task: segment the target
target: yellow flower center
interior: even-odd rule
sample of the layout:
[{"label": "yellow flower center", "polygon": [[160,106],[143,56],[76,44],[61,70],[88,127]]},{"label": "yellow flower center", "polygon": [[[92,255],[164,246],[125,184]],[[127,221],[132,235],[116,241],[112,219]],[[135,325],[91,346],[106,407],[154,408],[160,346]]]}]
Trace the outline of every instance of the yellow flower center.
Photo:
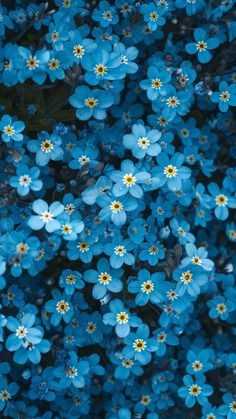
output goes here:
[{"label": "yellow flower center", "polygon": [[198,51],[201,52],[205,51],[207,48],[207,43],[203,41],[198,41],[196,45]]},{"label": "yellow flower center", "polygon": [[172,301],[178,298],[178,296],[176,292],[172,290],[171,290],[167,292],[167,295],[168,299]]},{"label": "yellow flower center", "polygon": [[136,183],[136,179],[134,175],[133,177],[133,175],[129,173],[130,174],[125,174],[123,178],[123,182],[126,186],[131,187]]},{"label": "yellow flower center", "polygon": [[201,392],[201,387],[195,384],[194,384],[189,387],[189,391],[190,395],[195,396],[199,396]]},{"label": "yellow flower center", "polygon": [[150,143],[150,142],[147,137],[140,137],[138,140],[138,144],[140,148],[145,149],[147,149],[149,147]]},{"label": "yellow flower center", "polygon": [[125,324],[127,323],[129,319],[129,315],[125,312],[121,312],[117,314],[116,319],[119,324]]},{"label": "yellow flower center", "polygon": [[97,105],[98,104],[98,100],[92,97],[88,98],[85,101],[85,105],[91,109],[95,108]]},{"label": "yellow flower center", "polygon": [[201,370],[203,366],[201,362],[197,360],[192,363],[192,367],[194,370],[195,371],[199,371]]},{"label": "yellow flower center", "polygon": [[193,256],[191,259],[191,261],[192,263],[197,265],[201,265],[202,261],[198,256]]},{"label": "yellow flower center", "polygon": [[112,21],[113,16],[112,15],[111,11],[107,10],[103,12],[103,18],[108,21]]},{"label": "yellow flower center", "polygon": [[114,253],[119,256],[123,256],[126,252],[126,250],[124,246],[120,245],[116,246],[114,249]]},{"label": "yellow flower center", "polygon": [[80,242],[78,246],[77,246],[80,250],[82,253],[87,252],[89,249],[89,245],[85,242]]},{"label": "yellow flower center", "polygon": [[47,211],[43,211],[45,212],[41,213],[40,219],[41,219],[46,223],[52,220],[54,216],[51,212]]},{"label": "yellow flower center", "polygon": [[166,341],[167,337],[166,333],[162,332],[158,334],[157,339],[158,342],[162,343]]},{"label": "yellow flower center", "polygon": [[1,392],[0,390],[0,400],[4,401],[8,401],[11,397],[10,393],[6,390],[2,390]]},{"label": "yellow flower center", "polygon": [[126,368],[131,368],[133,365],[134,364],[132,360],[128,359],[124,359],[122,362],[122,366],[124,366]]},{"label": "yellow flower center", "polygon": [[112,280],[112,276],[106,272],[103,272],[99,275],[98,280],[101,284],[105,284],[104,285],[108,283]]},{"label": "yellow flower center", "polygon": [[64,0],[63,3],[64,8],[69,8],[71,5],[71,0]]},{"label": "yellow flower center", "polygon": [[50,140],[46,140],[42,142],[41,145],[41,150],[46,153],[48,153],[52,151],[54,147],[51,141]]},{"label": "yellow flower center", "polygon": [[222,194],[218,195],[217,195],[215,199],[216,204],[219,206],[226,206],[228,201],[228,200],[227,196],[226,196]]},{"label": "yellow flower center", "polygon": [[121,211],[123,208],[123,204],[119,201],[113,201],[110,206],[110,208],[113,213],[117,213]]},{"label": "yellow flower center", "polygon": [[15,132],[14,128],[13,127],[13,126],[8,125],[4,127],[4,133],[8,136],[12,136]]},{"label": "yellow flower center", "polygon": [[74,378],[78,375],[78,371],[77,368],[73,367],[69,367],[67,370],[66,376],[70,378]]},{"label": "yellow flower center", "polygon": [[219,303],[221,304],[217,304],[216,309],[218,313],[222,314],[226,312],[227,310],[227,306],[223,303]]},{"label": "yellow flower center", "polygon": [[153,89],[158,90],[162,87],[163,84],[160,79],[156,78],[157,79],[152,79],[151,86]]},{"label": "yellow flower center", "polygon": [[85,51],[83,46],[79,44],[78,44],[76,45],[75,45],[73,49],[73,54],[76,56],[74,57],[80,58],[84,55]]},{"label": "yellow flower center", "polygon": [[28,333],[28,330],[23,326],[19,326],[16,330],[16,336],[20,339],[22,339],[26,337]]},{"label": "yellow flower center", "polygon": [[158,247],[156,246],[152,246],[148,249],[148,253],[152,255],[157,255],[159,251]]},{"label": "yellow flower center", "polygon": [[101,64],[97,64],[94,69],[94,70],[98,77],[99,76],[104,76],[107,72],[107,67],[105,65]]},{"label": "yellow flower center", "polygon": [[49,62],[49,66],[50,70],[54,71],[58,69],[60,66],[59,60],[53,58],[53,60],[52,58]]},{"label": "yellow flower center", "polygon": [[186,234],[186,233],[183,228],[179,227],[177,230],[178,234],[182,236],[183,238]]},{"label": "yellow flower center", "polygon": [[66,278],[66,283],[70,285],[72,285],[76,283],[76,276],[72,274],[69,274]]},{"label": "yellow flower center", "polygon": [[236,239],[236,231],[232,230],[229,230],[228,235],[229,233],[230,238],[235,239]]},{"label": "yellow flower center", "polygon": [[37,57],[31,56],[28,60],[27,58],[26,65],[29,70],[33,70],[37,68],[39,64],[39,61],[35,58]]},{"label": "yellow flower center", "polygon": [[154,22],[157,21],[159,16],[157,12],[153,11],[155,12],[151,12],[150,15],[150,21]]},{"label": "yellow flower center", "polygon": [[29,246],[25,243],[19,243],[16,247],[16,249],[17,253],[23,255],[27,254],[29,250]]},{"label": "yellow flower center", "polygon": [[192,274],[190,271],[185,271],[187,272],[183,272],[180,279],[181,279],[181,281],[185,284],[189,284],[192,280],[193,275]]},{"label": "yellow flower center", "polygon": [[70,307],[68,303],[64,300],[61,300],[57,302],[56,307],[57,312],[61,314],[65,314],[68,310],[69,312]]},{"label": "yellow flower center", "polygon": [[97,327],[95,323],[91,322],[88,322],[87,327],[86,329],[87,333],[91,334],[94,333]]},{"label": "yellow flower center", "polygon": [[74,204],[67,204],[65,208],[65,212],[69,214],[72,214],[74,212],[75,208]]},{"label": "yellow flower center", "polygon": [[175,96],[171,96],[173,97],[169,97],[166,101],[166,105],[167,103],[168,107],[170,107],[174,108],[178,106],[180,102],[179,101],[177,97]]},{"label": "yellow flower center", "polygon": [[158,118],[158,122],[160,126],[164,126],[163,127],[168,125],[168,121],[161,116]]},{"label": "yellow flower center", "polygon": [[150,403],[151,399],[149,395],[143,395],[141,399],[141,404],[146,405],[148,405]]},{"label": "yellow flower center", "polygon": [[61,231],[62,229],[63,234],[68,235],[66,234],[71,234],[72,230],[72,226],[70,224],[66,224],[61,226]]},{"label": "yellow flower center", "polygon": [[165,173],[166,177],[171,178],[175,177],[177,175],[178,171],[178,170],[175,166],[171,165],[169,165],[165,167],[164,170],[164,175]]},{"label": "yellow flower center", "polygon": [[146,342],[142,339],[136,339],[133,343],[133,348],[136,350],[134,351],[141,352],[144,350],[145,350],[146,346]]},{"label": "yellow flower center", "polygon": [[152,292],[154,289],[154,283],[150,280],[146,281],[141,284],[141,289],[144,293],[148,294]]},{"label": "yellow flower center", "polygon": [[51,35],[51,38],[53,42],[56,42],[59,38],[59,33],[57,31],[53,31]]},{"label": "yellow flower center", "polygon": [[234,402],[230,403],[230,410],[235,413],[236,413],[236,401],[232,401]]},{"label": "yellow flower center", "polygon": [[230,97],[230,95],[229,91],[225,91],[220,94],[220,99],[224,102],[225,102],[229,101]]},{"label": "yellow flower center", "polygon": [[19,181],[20,185],[26,187],[30,184],[32,180],[29,175],[25,174],[26,175],[23,175],[19,177]]}]

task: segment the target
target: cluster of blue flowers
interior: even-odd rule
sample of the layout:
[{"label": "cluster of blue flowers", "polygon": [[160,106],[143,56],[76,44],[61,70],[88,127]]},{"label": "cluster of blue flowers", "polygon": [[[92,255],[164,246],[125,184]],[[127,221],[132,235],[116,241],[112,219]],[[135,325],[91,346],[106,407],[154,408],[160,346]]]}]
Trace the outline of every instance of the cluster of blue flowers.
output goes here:
[{"label": "cluster of blue flowers", "polygon": [[15,419],[114,419],[163,418],[236,419],[236,270],[236,152],[234,111],[236,106],[236,0],[97,0],[57,0],[41,3],[19,0],[0,3],[0,81],[1,87],[0,114],[0,191],[0,416]]}]

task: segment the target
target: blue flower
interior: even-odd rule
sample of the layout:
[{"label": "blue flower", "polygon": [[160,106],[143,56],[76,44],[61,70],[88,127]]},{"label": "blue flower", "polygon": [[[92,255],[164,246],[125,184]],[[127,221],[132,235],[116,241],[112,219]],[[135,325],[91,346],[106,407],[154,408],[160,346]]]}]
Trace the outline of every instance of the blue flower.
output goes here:
[{"label": "blue flower", "polygon": [[186,266],[175,269],[173,273],[173,278],[178,282],[176,288],[177,293],[181,296],[186,293],[194,297],[200,293],[200,287],[207,282],[208,278],[204,271],[200,266],[194,265],[195,266],[189,265],[184,265]]},{"label": "blue flower", "polygon": [[164,281],[166,275],[162,272],[158,272],[151,275],[148,270],[144,269],[139,271],[137,280],[131,278],[131,279],[128,285],[128,292],[137,294],[135,298],[135,302],[138,306],[142,306],[146,305],[149,301],[152,303],[156,304],[160,303],[163,299],[163,294],[166,294],[169,288],[168,282]]},{"label": "blue flower", "polygon": [[112,242],[108,243],[104,245],[104,251],[106,255],[110,256],[110,263],[112,268],[119,268],[124,264],[129,265],[133,265],[135,261],[133,254],[129,252],[135,247],[133,243],[128,239],[124,240],[122,236],[120,234],[115,236]]},{"label": "blue flower", "polygon": [[194,265],[201,266],[204,270],[208,271],[212,271],[213,267],[214,269],[214,264],[211,260],[206,258],[208,254],[205,248],[203,247],[197,248],[194,244],[190,243],[185,244],[185,249],[188,256],[185,258],[181,260],[181,266],[185,266],[191,263]]},{"label": "blue flower", "polygon": [[188,242],[189,242],[193,243],[195,240],[195,238],[193,234],[189,233],[190,227],[189,223],[187,221],[183,220],[179,220],[176,218],[172,218],[170,222],[170,227],[172,228],[172,232],[174,236],[178,238],[179,243],[184,245]]},{"label": "blue flower", "polygon": [[37,199],[39,200],[34,201],[32,207],[33,211],[39,215],[34,215],[30,217],[28,221],[28,225],[34,230],[41,230],[44,226],[47,232],[52,232],[61,228],[61,223],[54,217],[58,217],[63,211],[64,207],[61,203],[57,201],[53,202],[50,206],[42,199]]},{"label": "blue flower", "polygon": [[219,92],[214,92],[210,97],[211,101],[214,103],[218,103],[220,111],[224,112],[228,112],[229,106],[236,106],[236,85],[234,84],[228,85],[228,83],[224,81],[221,81],[219,85]]},{"label": "blue flower", "polygon": [[83,121],[89,119],[92,115],[96,119],[101,120],[106,117],[106,111],[105,109],[110,107],[113,103],[113,99],[111,94],[107,91],[103,91],[99,89],[91,90],[85,86],[80,86],[76,88],[76,89],[74,94],[69,98],[69,102],[73,107],[77,108],[76,113],[77,118]]},{"label": "blue flower", "polygon": [[148,24],[148,29],[149,27],[150,31],[154,31],[156,30],[158,26],[162,26],[164,25],[166,21],[163,15],[165,13],[165,9],[162,7],[158,7],[153,3],[148,3],[150,4],[145,4],[140,7],[140,11],[144,16],[144,21],[149,23]]},{"label": "blue flower", "polygon": [[25,129],[25,124],[21,121],[16,121],[6,114],[2,116],[0,123],[0,129],[2,133],[2,140],[7,143],[11,140],[18,141],[22,141],[23,139],[23,134],[20,133]]},{"label": "blue flower", "polygon": [[175,153],[171,159],[166,154],[162,152],[157,158],[158,166],[153,169],[153,174],[159,178],[160,182],[157,187],[160,187],[167,184],[168,188],[173,191],[180,190],[182,185],[182,181],[189,178],[191,175],[191,170],[181,164],[184,162],[184,155],[180,153]]},{"label": "blue flower", "polygon": [[28,394],[30,399],[32,400],[41,399],[39,400],[53,401],[56,397],[56,396],[53,390],[55,388],[55,384],[56,384],[53,378],[53,371],[54,369],[52,367],[48,367],[44,369],[40,375],[34,375],[32,378],[29,392]]},{"label": "blue flower", "polygon": [[60,145],[62,141],[60,136],[54,134],[50,135],[44,130],[40,135],[38,140],[32,140],[28,142],[27,147],[32,153],[36,153],[36,157],[35,162],[40,166],[46,166],[50,160],[56,161],[58,160],[62,160],[63,155],[63,151]]},{"label": "blue flower", "polygon": [[118,366],[116,367],[114,375],[116,376],[114,377],[121,380],[125,380],[132,374],[139,376],[143,374],[143,370],[141,367],[139,362],[125,357],[121,354],[122,355],[118,358],[114,357],[114,361],[112,358],[113,363],[118,364]]},{"label": "blue flower", "polygon": [[163,118],[169,121],[171,121],[175,118],[177,114],[182,116],[187,114],[189,111],[190,100],[191,94],[191,90],[178,91],[171,85],[167,85],[165,89],[164,96],[161,96],[161,98],[157,98],[157,100],[153,102],[152,106],[154,111],[158,111],[161,108],[163,108],[162,113]]},{"label": "blue flower", "polygon": [[115,7],[110,5],[111,4],[107,1],[100,1],[98,5],[98,9],[95,9],[93,13],[92,14],[92,19],[99,22],[102,27],[106,27],[110,25],[113,25],[118,23],[119,19],[116,13],[116,9]]},{"label": "blue flower", "polygon": [[69,214],[64,213],[58,216],[58,221],[61,225],[60,230],[55,234],[60,234],[62,235],[64,240],[70,241],[78,239],[77,238],[79,233],[81,233],[84,229],[84,223],[79,219],[79,215],[76,219],[70,216]]},{"label": "blue flower", "polygon": [[[96,49],[96,45],[94,41],[92,39],[86,38],[85,37],[88,33],[85,26],[83,26],[71,31],[69,31],[69,40],[63,45],[65,45],[65,49],[69,52],[69,58],[72,62],[79,63],[83,63],[84,58],[94,50]],[[60,34],[60,39],[62,36],[60,32]]]},{"label": "blue flower", "polygon": [[177,346],[179,342],[179,339],[170,329],[166,328],[159,328],[154,331],[154,335],[155,336],[150,339],[150,343],[151,349],[155,352],[158,357],[163,357],[165,354],[167,350],[167,345],[173,346]]},{"label": "blue flower", "polygon": [[146,324],[142,324],[137,329],[136,333],[131,332],[124,340],[125,346],[123,350],[123,354],[125,357],[137,360],[143,365],[148,364],[151,360],[152,355],[151,354],[151,350],[152,352],[149,336],[149,328]]},{"label": "blue flower", "polygon": [[32,78],[33,81],[40,85],[44,83],[47,75],[46,70],[46,63],[47,65],[50,57],[49,51],[44,48],[38,51],[34,54],[27,48],[21,46],[17,49],[19,50],[19,57],[23,61],[22,69],[20,65],[19,76],[19,82],[24,83],[28,78]]},{"label": "blue flower", "polygon": [[76,289],[80,289],[84,288],[84,282],[81,280],[82,276],[79,272],[68,269],[65,269],[61,274],[59,279],[59,283],[60,287],[64,288],[66,294],[71,295],[75,292]]},{"label": "blue flower", "polygon": [[55,82],[56,79],[62,80],[65,76],[65,71],[64,71],[68,66],[67,61],[68,63],[67,54],[63,51],[60,51],[56,52],[51,52],[49,58],[47,72],[48,70],[49,77],[52,82]]},{"label": "blue flower", "polygon": [[35,167],[29,168],[25,165],[19,165],[16,170],[16,176],[11,177],[9,181],[9,183],[12,187],[16,188],[19,195],[23,196],[27,195],[30,191],[30,190],[37,191],[41,190],[43,186],[43,184],[41,180],[37,179],[40,175],[40,171],[38,167]]},{"label": "blue flower", "polygon": [[103,318],[103,322],[104,324],[108,324],[112,326],[115,326],[115,331],[118,336],[122,338],[125,338],[130,332],[130,327],[137,327],[141,324],[141,320],[137,317],[133,315],[132,315],[126,310],[122,301],[118,299],[117,299],[110,301],[109,307],[111,311],[111,312],[104,314]]},{"label": "blue flower", "polygon": [[206,379],[204,375],[198,377],[194,380],[192,376],[186,375],[183,377],[183,381],[186,387],[182,387],[178,390],[178,394],[181,398],[185,399],[185,403],[188,408],[190,408],[194,406],[196,402],[203,406],[208,402],[208,400],[207,396],[209,396],[213,393],[213,389],[211,385],[205,384]]},{"label": "blue flower", "polygon": [[69,352],[69,356],[66,360],[65,365],[63,365],[54,369],[53,373],[56,378],[59,378],[59,386],[63,389],[70,387],[71,385],[77,388],[82,388],[85,384],[85,377],[89,371],[89,362],[82,360],[78,360],[76,353],[72,351],[73,352]]},{"label": "blue flower", "polygon": [[236,199],[229,194],[223,189],[222,191],[216,183],[211,183],[208,185],[208,189],[212,196],[213,196],[212,200],[211,205],[214,209],[214,213],[216,217],[220,220],[224,220],[228,218],[229,214],[228,206],[230,208],[236,208]]},{"label": "blue flower", "polygon": [[98,215],[101,220],[109,221],[111,220],[116,226],[120,226],[125,224],[127,219],[126,211],[128,212],[136,209],[138,204],[135,199],[126,197],[121,197],[117,199],[117,198],[113,196],[109,197],[104,195],[97,198],[97,203],[102,209]]},{"label": "blue flower", "polygon": [[201,12],[206,5],[204,0],[191,1],[187,0],[176,0],[175,3],[176,7],[181,9],[186,8],[186,13],[188,16],[192,16],[196,14],[198,12],[202,13]]},{"label": "blue flower", "polygon": [[197,353],[197,354],[193,351],[192,350],[188,351],[187,355],[187,359],[189,363],[186,368],[187,373],[193,375],[199,376],[200,374],[204,374],[205,372],[210,370],[213,369],[213,365],[209,360],[211,354],[210,350],[206,349],[204,349]]},{"label": "blue flower", "polygon": [[165,254],[163,246],[159,241],[156,241],[156,236],[149,233],[146,237],[147,242],[142,243],[141,245],[141,249],[142,249],[139,254],[139,259],[143,261],[148,261],[148,262],[150,266],[154,266],[159,262],[157,261],[162,260],[165,258]]},{"label": "blue flower", "polygon": [[69,295],[65,293],[61,294],[59,290],[55,289],[52,292],[52,297],[54,298],[46,302],[45,307],[46,311],[53,314],[50,317],[50,321],[53,326],[58,326],[62,319],[66,322],[64,323],[69,323],[73,315],[73,306],[71,302],[70,301],[70,297]]},{"label": "blue flower", "polygon": [[101,258],[97,264],[97,270],[93,269],[90,269],[84,272],[84,281],[95,284],[92,291],[92,294],[95,299],[102,299],[106,295],[108,291],[116,293],[121,291],[123,287],[122,282],[120,278],[123,273],[123,269],[111,269],[110,265],[106,258]]},{"label": "blue flower", "polygon": [[35,322],[35,316],[29,313],[25,313],[20,321],[11,316],[7,317],[7,328],[13,333],[7,337],[6,342],[6,346],[9,351],[17,351],[20,347],[26,348],[29,343],[34,346],[36,344],[40,343],[42,339],[43,334],[41,330],[33,326]]},{"label": "blue flower", "polygon": [[194,43],[195,42],[188,43],[185,47],[187,53],[192,55],[197,54],[198,59],[202,64],[207,63],[211,60],[212,56],[212,54],[208,51],[214,49],[218,47],[220,43],[220,40],[216,37],[209,37],[207,33],[204,29],[200,28],[198,28],[194,30],[194,38],[196,42]]},{"label": "blue flower", "polygon": [[235,419],[236,415],[236,401],[234,396],[230,393],[226,393],[223,397],[224,404],[219,407],[219,413],[225,417],[226,415],[227,419]]},{"label": "blue flower", "polygon": [[1,5],[0,6],[0,14],[1,18],[0,23],[0,35],[1,37],[5,35],[5,27],[11,29],[13,29],[13,23],[10,16],[7,15],[7,9]]},{"label": "blue flower", "polygon": [[145,127],[144,125],[140,124],[136,124],[132,126],[132,134],[128,134],[123,137],[123,143],[126,148],[132,151],[133,156],[138,159],[142,159],[146,154],[150,156],[157,156],[161,151],[160,145],[155,143],[161,138],[161,133],[157,130],[149,130],[149,127]]},{"label": "blue flower", "polygon": [[233,302],[228,299],[227,300],[222,296],[217,296],[212,300],[208,300],[207,304],[210,309],[209,314],[211,318],[215,319],[219,317],[222,320],[226,320],[228,317],[230,312],[234,311],[235,310],[235,306]]},{"label": "blue flower", "polygon": [[2,411],[7,404],[12,402],[9,402],[12,397],[15,396],[19,389],[19,387],[17,383],[13,382],[9,384],[8,383],[6,378],[4,377],[0,377],[0,411]]},{"label": "blue flower", "polygon": [[147,90],[147,97],[152,101],[156,100],[157,99],[159,95],[161,95],[165,94],[166,90],[166,86],[168,86],[168,83],[171,79],[171,73],[163,68],[158,69],[160,68],[154,66],[150,66],[148,69],[147,76],[148,74],[148,79],[140,81],[140,86],[145,90]]},{"label": "blue flower", "polygon": [[139,171],[135,166],[131,160],[123,160],[121,164],[121,170],[115,170],[110,173],[109,172],[109,176],[115,184],[112,191],[115,197],[119,197],[124,195],[128,192],[135,198],[141,198],[143,195],[143,191],[139,183],[141,184],[144,183],[150,179],[150,174],[145,171]]},{"label": "blue flower", "polygon": [[121,61],[121,57],[119,53],[114,53],[110,54],[109,52],[104,49],[100,49],[94,51],[90,54],[84,57],[82,64],[83,67],[86,71],[84,78],[87,83],[93,86],[97,85],[103,80],[107,80],[120,79],[124,77],[125,75],[120,68]]}]

